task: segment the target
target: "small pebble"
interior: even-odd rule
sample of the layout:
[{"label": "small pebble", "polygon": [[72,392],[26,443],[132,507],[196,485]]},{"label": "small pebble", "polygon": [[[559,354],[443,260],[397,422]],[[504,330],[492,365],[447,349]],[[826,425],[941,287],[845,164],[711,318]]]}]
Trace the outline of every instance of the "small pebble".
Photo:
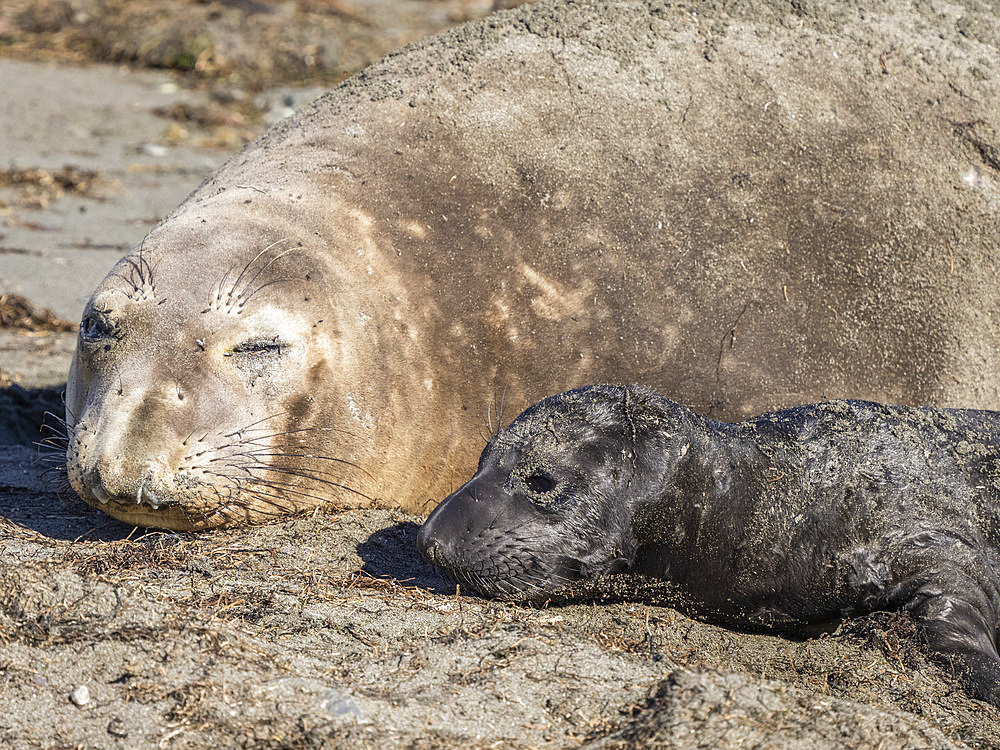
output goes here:
[{"label": "small pebble", "polygon": [[141,153],[154,157],[161,158],[167,155],[168,149],[162,145],[151,143],[145,143],[140,148]]},{"label": "small pebble", "polygon": [[328,689],[325,694],[320,704],[328,716],[337,719],[358,721],[364,723],[368,721],[364,714],[352,698],[334,689]]},{"label": "small pebble", "polygon": [[74,690],[69,696],[71,701],[78,706],[83,706],[90,702],[90,697],[89,688],[85,685],[81,685]]}]

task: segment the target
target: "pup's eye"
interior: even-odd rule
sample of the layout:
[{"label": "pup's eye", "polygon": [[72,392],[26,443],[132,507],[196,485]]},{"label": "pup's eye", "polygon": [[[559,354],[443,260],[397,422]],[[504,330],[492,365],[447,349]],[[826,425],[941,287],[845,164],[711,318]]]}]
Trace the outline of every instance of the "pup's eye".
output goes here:
[{"label": "pup's eye", "polygon": [[538,473],[534,473],[525,479],[525,483],[529,491],[536,493],[545,493],[553,489],[555,485],[555,481],[550,477],[544,474]]},{"label": "pup's eye", "polygon": [[88,314],[82,320],[80,326],[80,337],[85,340],[90,341],[98,340],[110,337],[113,333],[113,329],[109,321],[104,316],[96,314]]}]

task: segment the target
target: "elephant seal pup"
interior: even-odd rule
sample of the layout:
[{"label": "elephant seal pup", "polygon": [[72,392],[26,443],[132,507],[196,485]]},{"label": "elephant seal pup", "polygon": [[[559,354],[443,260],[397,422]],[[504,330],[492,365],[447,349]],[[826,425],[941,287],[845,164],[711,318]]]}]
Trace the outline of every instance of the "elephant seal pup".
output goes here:
[{"label": "elephant seal pup", "polygon": [[973,695],[1000,706],[1000,661],[995,644],[1000,596],[1000,413],[970,410],[892,407],[864,401],[832,401],[775,412],[734,424],[710,420],[643,387],[592,386],[550,397],[531,407],[492,440],[482,454],[477,474],[436,508],[418,533],[418,546],[423,557],[483,594],[517,600],[541,600],[564,584],[610,573],[634,572],[674,583],[692,613],[723,624],[793,633],[872,610],[904,609],[913,615],[931,651],[952,663]]}]

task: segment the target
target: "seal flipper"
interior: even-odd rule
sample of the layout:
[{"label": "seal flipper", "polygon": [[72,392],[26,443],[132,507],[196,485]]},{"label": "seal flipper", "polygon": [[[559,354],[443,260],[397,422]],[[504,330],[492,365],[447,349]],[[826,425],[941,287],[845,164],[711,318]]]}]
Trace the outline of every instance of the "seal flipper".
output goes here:
[{"label": "seal flipper", "polygon": [[969,694],[1000,708],[1000,660],[994,640],[994,630],[989,621],[976,606],[961,598],[928,585],[921,588],[905,607],[916,618],[918,627],[927,645],[936,659],[950,669]]}]

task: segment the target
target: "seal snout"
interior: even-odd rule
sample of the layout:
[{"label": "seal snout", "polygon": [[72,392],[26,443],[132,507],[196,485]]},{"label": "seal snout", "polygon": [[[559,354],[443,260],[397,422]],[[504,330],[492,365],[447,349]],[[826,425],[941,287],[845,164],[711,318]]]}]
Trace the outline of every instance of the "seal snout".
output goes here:
[{"label": "seal snout", "polygon": [[418,550],[425,561],[437,567],[451,569],[456,563],[455,543],[464,537],[468,530],[465,523],[465,509],[461,494],[466,489],[463,488],[449,496],[436,507],[419,530],[416,542]]},{"label": "seal snout", "polygon": [[424,560],[433,565],[441,567],[444,563],[439,540],[433,537],[428,533],[426,522],[419,530],[417,535],[416,542],[417,548]]},{"label": "seal snout", "polygon": [[417,541],[417,546],[421,555],[426,562],[437,567],[447,567],[447,558],[443,552],[441,542],[437,539],[428,539],[424,533],[423,528],[418,532]]},{"label": "seal snout", "polygon": [[138,469],[126,466],[114,466],[104,463],[100,463],[90,468],[83,476],[84,489],[104,506],[111,501],[121,505],[145,505],[155,510],[162,504],[164,495],[163,482],[154,461]]},{"label": "seal snout", "polygon": [[[518,601],[542,598],[545,592],[559,584],[580,577],[567,557],[539,553],[540,549],[559,545],[560,535],[550,521],[519,494],[504,487],[508,472],[501,472],[494,466],[483,470],[459,490],[450,495],[437,506],[418,532],[416,544],[423,559],[480,594]],[[553,565],[543,564],[548,557]]]}]

